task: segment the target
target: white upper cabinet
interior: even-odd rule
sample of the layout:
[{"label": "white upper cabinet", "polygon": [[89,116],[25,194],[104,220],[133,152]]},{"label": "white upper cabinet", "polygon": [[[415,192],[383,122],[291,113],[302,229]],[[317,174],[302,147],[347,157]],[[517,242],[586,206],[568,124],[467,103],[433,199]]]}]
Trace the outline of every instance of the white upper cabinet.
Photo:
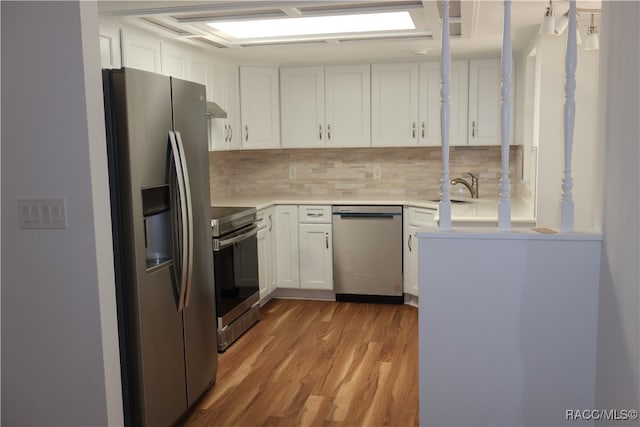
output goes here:
[{"label": "white upper cabinet", "polygon": [[138,69],[157,73],[161,73],[162,69],[161,64],[161,44],[160,40],[150,35],[124,28],[121,32],[122,56],[122,65],[126,67]]},{"label": "white upper cabinet", "polygon": [[241,66],[240,71],[240,92],[242,148],[247,149],[274,148],[280,147],[279,81],[277,67],[249,67]]},{"label": "white upper cabinet", "polygon": [[418,145],[419,93],[419,65],[415,63],[400,63],[398,64],[372,64],[371,69],[371,112],[372,146],[413,146]]},{"label": "white upper cabinet", "polygon": [[[419,125],[420,137],[420,145],[433,146],[441,146],[441,66],[439,61],[425,62],[420,64],[420,121]],[[452,61],[450,70],[449,109],[449,145],[467,145],[468,101],[468,60]]]},{"label": "white upper cabinet", "polygon": [[500,144],[500,100],[501,96],[500,85],[500,59],[484,59],[482,60],[470,60],[469,71],[469,114],[468,137],[469,145],[493,145]]},{"label": "white upper cabinet", "polygon": [[227,118],[223,119],[211,119],[212,139],[212,150],[234,150],[242,148],[240,126],[240,106],[239,83],[239,73],[237,65],[221,58],[215,58],[212,69],[212,100],[222,107],[227,112]]},{"label": "white upper cabinet", "polygon": [[110,22],[100,21],[99,26],[99,40],[101,64],[101,68],[120,68],[121,66],[120,28]]},{"label": "white upper cabinet", "polygon": [[342,65],[325,67],[325,141],[327,147],[366,147],[371,145],[371,78],[370,65]]},{"label": "white upper cabinet", "polygon": [[325,119],[325,84],[324,67],[298,67],[294,68],[280,68],[280,94],[282,129],[282,146],[287,148],[296,147],[325,147],[326,132]]},{"label": "white upper cabinet", "polygon": [[282,125],[282,147],[358,147],[370,145],[370,65],[349,65],[345,66],[310,67],[281,68],[280,73]]},{"label": "white upper cabinet", "polygon": [[173,44],[173,43],[162,41],[161,44],[161,54],[162,74],[175,77],[180,79],[187,80],[188,78],[188,54],[187,49],[183,46]]}]

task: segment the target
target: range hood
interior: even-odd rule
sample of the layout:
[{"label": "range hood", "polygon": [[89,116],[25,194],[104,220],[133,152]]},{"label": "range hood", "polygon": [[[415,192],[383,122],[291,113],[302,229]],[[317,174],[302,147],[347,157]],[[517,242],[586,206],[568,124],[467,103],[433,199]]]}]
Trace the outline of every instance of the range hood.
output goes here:
[{"label": "range hood", "polygon": [[210,118],[227,118],[227,112],[223,109],[217,104],[213,102],[207,102],[207,117]]}]

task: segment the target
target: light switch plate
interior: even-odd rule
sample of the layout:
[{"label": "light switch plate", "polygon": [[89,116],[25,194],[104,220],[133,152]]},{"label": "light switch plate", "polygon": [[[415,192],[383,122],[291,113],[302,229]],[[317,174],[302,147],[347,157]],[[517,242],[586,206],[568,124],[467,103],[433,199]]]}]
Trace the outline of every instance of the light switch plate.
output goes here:
[{"label": "light switch plate", "polygon": [[31,229],[67,229],[65,198],[35,199],[24,199],[18,199],[18,210],[19,224],[20,228]]}]

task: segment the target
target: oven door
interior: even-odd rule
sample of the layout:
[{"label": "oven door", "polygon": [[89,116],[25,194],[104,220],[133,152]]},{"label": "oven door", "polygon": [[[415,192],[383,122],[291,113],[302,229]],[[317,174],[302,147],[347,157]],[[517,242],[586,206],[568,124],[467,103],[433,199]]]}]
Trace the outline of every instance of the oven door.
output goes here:
[{"label": "oven door", "polygon": [[217,318],[218,318],[218,328],[223,329],[258,301],[259,296],[257,237],[257,226],[254,224],[230,234],[213,239],[213,252]]}]

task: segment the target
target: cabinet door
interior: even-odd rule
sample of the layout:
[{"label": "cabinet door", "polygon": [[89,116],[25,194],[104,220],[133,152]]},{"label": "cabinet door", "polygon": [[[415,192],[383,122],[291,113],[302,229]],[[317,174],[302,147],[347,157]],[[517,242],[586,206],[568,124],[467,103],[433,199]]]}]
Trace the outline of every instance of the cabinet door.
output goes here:
[{"label": "cabinet door", "polygon": [[268,230],[264,228],[258,231],[257,236],[258,262],[258,274],[260,298],[261,302],[269,294],[268,271]]},{"label": "cabinet door", "polygon": [[209,70],[211,66],[208,58],[206,55],[195,50],[190,50],[188,55],[187,70],[187,80],[199,83],[206,87],[206,95],[208,101],[212,100],[212,83],[210,80],[210,74]]},{"label": "cabinet door", "polygon": [[122,55],[122,65],[126,67],[138,69],[157,73],[161,73],[161,50],[160,41],[154,37],[127,29],[121,31]]},{"label": "cabinet door", "polygon": [[325,111],[326,145],[332,147],[365,147],[371,145],[371,77],[370,65],[326,66],[325,71]]},{"label": "cabinet door", "polygon": [[417,297],[419,288],[418,279],[418,240],[415,236],[419,227],[410,225],[405,225],[404,242],[404,292]]},{"label": "cabinet door", "polygon": [[120,32],[118,27],[108,22],[100,21],[99,24],[99,40],[101,64],[101,68],[121,68],[121,55]]},{"label": "cabinet door", "polygon": [[372,64],[372,87],[371,91],[372,105],[372,146],[410,146],[418,144],[418,91],[419,69],[417,62],[416,64]]},{"label": "cabinet door", "polygon": [[[439,62],[426,62],[420,64],[420,144],[430,146],[441,146],[441,67]],[[449,111],[449,142],[450,146],[461,145],[467,145],[468,101],[468,60],[452,61],[450,70]]]},{"label": "cabinet door", "polygon": [[500,144],[500,59],[486,59],[484,60],[471,60],[469,66],[469,116],[468,137],[469,145],[493,145]]},{"label": "cabinet door", "polygon": [[187,52],[185,48],[181,46],[175,45],[169,42],[161,41],[161,54],[162,74],[175,77],[184,80],[188,80],[188,70],[187,72],[188,63]]},{"label": "cabinet door", "polygon": [[299,257],[300,279],[300,288],[304,289],[327,290],[333,290],[333,266],[332,249],[331,228],[331,224],[299,224]]},{"label": "cabinet door", "polygon": [[323,67],[301,67],[297,68],[280,68],[280,95],[282,130],[282,147],[324,147],[326,131],[325,126],[325,113],[324,94],[325,84]]},{"label": "cabinet door", "polygon": [[268,238],[267,243],[268,255],[267,260],[268,264],[267,269],[267,277],[269,293],[273,292],[277,286],[277,277],[276,273],[277,269],[276,261],[275,220],[275,208],[269,208],[266,214]]},{"label": "cabinet door", "polygon": [[227,113],[227,119],[214,119],[210,120],[211,132],[211,139],[210,150],[233,150],[241,148],[241,141],[239,121],[239,77],[238,68],[235,64],[216,58],[211,69],[211,74],[212,100],[221,106]]},{"label": "cabinet door", "polygon": [[246,149],[275,148],[280,147],[279,112],[279,98],[278,69],[274,67],[240,67],[240,101],[242,132],[242,147]]},{"label": "cabinet door", "polygon": [[285,288],[300,288],[299,273],[299,263],[298,225],[297,206],[293,205],[280,205],[276,207],[275,230],[276,261],[277,269],[277,286]]}]

